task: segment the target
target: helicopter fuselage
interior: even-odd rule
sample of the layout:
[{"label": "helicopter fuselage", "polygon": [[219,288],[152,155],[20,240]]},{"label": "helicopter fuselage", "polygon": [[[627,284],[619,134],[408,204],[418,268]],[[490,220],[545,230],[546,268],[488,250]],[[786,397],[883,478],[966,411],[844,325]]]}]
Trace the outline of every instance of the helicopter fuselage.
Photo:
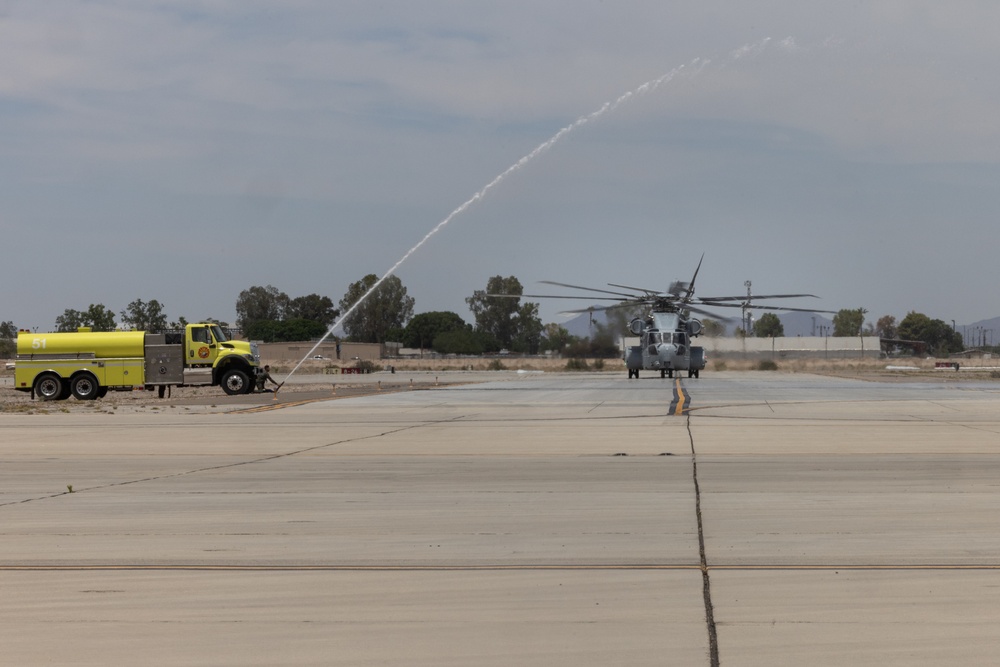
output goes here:
[{"label": "helicopter fuselage", "polygon": [[629,378],[639,378],[639,369],[660,371],[661,377],[673,377],[675,371],[680,372],[687,371],[689,377],[698,377],[700,370],[705,367],[704,351],[702,347],[692,345],[692,340],[701,330],[701,323],[696,320],[691,320],[676,312],[653,312],[646,318],[633,320],[629,329],[640,336],[640,344],[636,346],[627,346],[624,351],[624,359],[629,372]]}]

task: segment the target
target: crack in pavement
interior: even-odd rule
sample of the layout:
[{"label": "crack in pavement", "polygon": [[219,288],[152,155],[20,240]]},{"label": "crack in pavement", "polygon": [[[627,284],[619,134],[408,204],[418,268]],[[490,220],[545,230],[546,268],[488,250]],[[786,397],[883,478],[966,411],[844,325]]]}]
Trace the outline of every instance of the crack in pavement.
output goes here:
[{"label": "crack in pavement", "polygon": [[461,417],[450,418],[409,425],[369,435],[351,438],[276,454],[269,455],[247,460],[171,473],[105,484],[98,485],[4,503],[0,503],[0,508],[14,505],[18,505],[93,491],[180,477],[206,472],[221,470],[271,461],[298,455],[340,445],[379,438],[413,429],[455,421]]},{"label": "crack in pavement", "polygon": [[711,594],[711,584],[705,546],[703,519],[701,508],[701,497],[697,466],[697,458],[691,426],[691,419],[690,414],[686,414],[686,426],[690,444],[692,464],[692,473],[695,496],[695,503],[699,546],[700,568],[702,574],[705,615],[708,635],[710,667],[719,667],[720,663],[717,630],[714,618],[714,609]]}]

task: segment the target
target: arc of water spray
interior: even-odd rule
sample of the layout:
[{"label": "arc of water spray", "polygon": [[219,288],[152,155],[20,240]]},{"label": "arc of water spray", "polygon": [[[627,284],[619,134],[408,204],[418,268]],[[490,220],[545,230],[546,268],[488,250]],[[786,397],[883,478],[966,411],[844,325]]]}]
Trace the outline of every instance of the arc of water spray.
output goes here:
[{"label": "arc of water spray", "polygon": [[[646,82],[636,88],[621,95],[613,102],[607,102],[599,109],[591,113],[580,117],[572,123],[564,127],[551,137],[512,165],[453,211],[433,228],[415,245],[410,249],[349,308],[327,331],[286,376],[286,382],[333,332],[415,252],[456,217],[480,200],[508,176],[550,148],[570,132],[614,110],[635,96],[648,94],[664,84],[690,69],[693,77],[712,61],[696,58],[691,63],[689,69],[683,64],[657,78]],[[747,46],[730,54],[730,58],[735,60],[749,53],[757,55],[771,39],[767,38],[756,44]]]}]

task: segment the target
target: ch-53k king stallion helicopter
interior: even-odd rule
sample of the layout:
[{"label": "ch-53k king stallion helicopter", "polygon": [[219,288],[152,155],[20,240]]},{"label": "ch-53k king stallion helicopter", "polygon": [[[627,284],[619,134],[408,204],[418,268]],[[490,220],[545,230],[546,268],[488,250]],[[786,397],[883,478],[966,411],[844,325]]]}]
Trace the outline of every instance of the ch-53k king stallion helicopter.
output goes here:
[{"label": "ch-53k king stallion helicopter", "polygon": [[674,377],[674,373],[687,371],[688,377],[699,377],[706,363],[703,347],[692,345],[692,341],[704,331],[702,321],[691,317],[691,312],[724,320],[703,308],[741,308],[745,313],[751,309],[809,312],[832,312],[812,309],[758,305],[753,300],[809,297],[818,298],[810,294],[789,294],[751,295],[749,289],[745,296],[695,297],[695,283],[704,255],[698,265],[690,282],[674,281],[666,292],[609,283],[608,285],[628,292],[591,288],[551,281],[540,281],[547,284],[612,296],[518,295],[530,298],[604,299],[617,300],[617,304],[565,311],[567,313],[580,313],[621,309],[649,308],[646,316],[632,318],[628,326],[630,333],[640,337],[640,345],[624,347],[623,355],[630,378],[639,378],[639,370],[659,371],[661,378]]}]

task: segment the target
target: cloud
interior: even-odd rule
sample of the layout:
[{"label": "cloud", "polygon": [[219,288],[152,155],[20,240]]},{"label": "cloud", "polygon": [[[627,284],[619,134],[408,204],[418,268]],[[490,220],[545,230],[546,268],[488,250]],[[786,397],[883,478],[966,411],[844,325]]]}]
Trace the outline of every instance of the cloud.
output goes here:
[{"label": "cloud", "polygon": [[[707,251],[705,283],[727,293],[749,278],[774,282],[769,291],[799,290],[803,277],[827,296],[855,307],[877,285],[888,293],[869,310],[889,310],[889,300],[972,312],[986,295],[969,292],[969,305],[957,302],[924,267],[930,239],[946,228],[971,239],[990,235],[997,211],[992,185],[1000,150],[1000,89],[991,67],[997,56],[993,27],[1000,11],[990,3],[711,2],[692,4],[652,2],[352,2],[235,0],[173,3],[55,0],[12,3],[0,20],[0,176],[4,177],[0,229],[22,250],[10,259],[10,272],[35,277],[29,288],[10,296],[8,318],[44,324],[66,309],[104,300],[119,308],[137,297],[168,303],[172,315],[228,317],[240,289],[269,282],[292,294],[323,293],[337,300],[350,281],[385,269],[459,205],[568,124],[622,100],[493,190],[400,268],[420,309],[464,309],[463,295],[497,274],[575,282],[626,280],[651,285],[688,276],[690,258]],[[103,267],[111,256],[128,281],[79,281],[80,255]],[[162,268],[192,257],[203,268],[198,279]],[[986,285],[989,277],[976,271],[967,280]],[[849,261],[866,268],[846,275],[842,269]],[[906,277],[893,290],[883,275]]]}]

